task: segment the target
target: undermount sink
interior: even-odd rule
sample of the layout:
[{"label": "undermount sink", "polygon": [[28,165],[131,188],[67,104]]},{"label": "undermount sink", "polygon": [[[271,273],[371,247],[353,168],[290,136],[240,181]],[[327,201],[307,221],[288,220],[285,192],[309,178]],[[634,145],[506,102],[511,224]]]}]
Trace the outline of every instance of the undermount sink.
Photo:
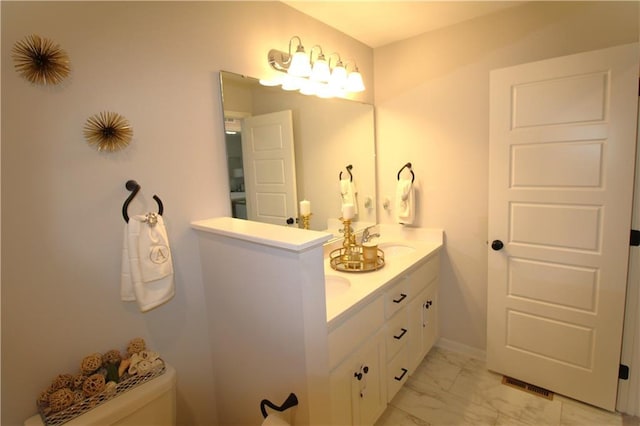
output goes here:
[{"label": "undermount sink", "polygon": [[387,243],[382,243],[378,246],[384,253],[385,258],[404,255],[414,252],[416,249],[413,247],[405,244],[389,242]]},{"label": "undermount sink", "polygon": [[343,277],[332,275],[325,275],[325,283],[326,297],[336,296],[341,294],[349,290],[351,284],[349,280]]}]

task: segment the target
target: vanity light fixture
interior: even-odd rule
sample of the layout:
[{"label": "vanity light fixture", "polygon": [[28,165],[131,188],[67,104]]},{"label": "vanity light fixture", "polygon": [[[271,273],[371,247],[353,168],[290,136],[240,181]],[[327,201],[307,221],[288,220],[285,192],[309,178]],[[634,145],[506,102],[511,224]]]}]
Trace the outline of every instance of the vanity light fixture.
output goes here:
[{"label": "vanity light fixture", "polygon": [[[325,98],[345,95],[350,92],[361,92],[365,90],[362,77],[354,61],[342,62],[340,55],[336,52],[332,53],[327,60],[320,45],[314,45],[307,57],[300,37],[295,36],[290,39],[288,53],[274,49],[270,50],[268,54],[268,62],[273,69],[282,73],[278,77],[266,80],[261,78],[260,83],[266,86],[281,86],[283,90],[292,91],[296,90],[305,95],[314,95]],[[295,53],[291,53],[294,40],[298,43]],[[349,64],[354,64],[351,73],[346,69]],[[334,55],[337,59],[333,63]],[[314,60],[314,50],[316,54]]]},{"label": "vanity light fixture", "polygon": [[[297,77],[307,77],[311,75],[311,64],[306,54],[301,40],[298,36],[293,36],[289,42],[289,57],[291,58],[290,63],[288,69],[288,74]],[[295,54],[291,55],[291,44],[294,39],[297,39],[299,43],[298,43]]]}]

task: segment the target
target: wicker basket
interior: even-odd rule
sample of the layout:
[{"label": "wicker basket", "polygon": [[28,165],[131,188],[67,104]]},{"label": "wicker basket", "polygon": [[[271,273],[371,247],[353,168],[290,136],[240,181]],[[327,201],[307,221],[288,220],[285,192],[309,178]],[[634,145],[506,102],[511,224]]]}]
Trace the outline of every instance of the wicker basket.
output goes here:
[{"label": "wicker basket", "polygon": [[152,370],[146,374],[142,375],[134,375],[118,383],[115,390],[110,392],[105,391],[87,398],[80,402],[72,405],[64,410],[55,413],[45,414],[42,406],[38,403],[38,410],[42,418],[45,425],[54,426],[63,424],[73,419],[131,389],[163,374],[167,370],[163,361],[161,366]]}]

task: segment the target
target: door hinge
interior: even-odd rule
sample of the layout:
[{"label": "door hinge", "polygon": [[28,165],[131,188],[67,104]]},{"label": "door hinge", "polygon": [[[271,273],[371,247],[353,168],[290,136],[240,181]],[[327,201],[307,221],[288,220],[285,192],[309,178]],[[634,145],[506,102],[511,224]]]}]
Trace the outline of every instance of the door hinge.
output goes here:
[{"label": "door hinge", "polygon": [[622,364],[620,364],[619,369],[619,379],[626,380],[628,380],[629,376],[629,366]]},{"label": "door hinge", "polygon": [[640,230],[634,230],[632,229],[630,233],[630,245],[633,246],[640,246]]}]

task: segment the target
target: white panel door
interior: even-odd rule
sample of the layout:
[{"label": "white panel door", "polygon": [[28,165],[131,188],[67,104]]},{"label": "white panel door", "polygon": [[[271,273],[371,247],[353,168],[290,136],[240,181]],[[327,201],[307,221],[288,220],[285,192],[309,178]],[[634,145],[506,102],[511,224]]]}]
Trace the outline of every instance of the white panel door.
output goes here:
[{"label": "white panel door", "polygon": [[246,193],[247,211],[247,218],[251,220],[282,225],[293,225],[297,216],[297,202],[292,112],[287,110],[278,112],[255,116],[247,117],[242,122],[242,146]]},{"label": "white panel door", "polygon": [[489,369],[609,410],[615,408],[624,309],[635,155],[635,141],[638,86],[638,44],[632,44],[537,62],[493,71],[490,78],[490,167],[489,224],[487,361]]}]

